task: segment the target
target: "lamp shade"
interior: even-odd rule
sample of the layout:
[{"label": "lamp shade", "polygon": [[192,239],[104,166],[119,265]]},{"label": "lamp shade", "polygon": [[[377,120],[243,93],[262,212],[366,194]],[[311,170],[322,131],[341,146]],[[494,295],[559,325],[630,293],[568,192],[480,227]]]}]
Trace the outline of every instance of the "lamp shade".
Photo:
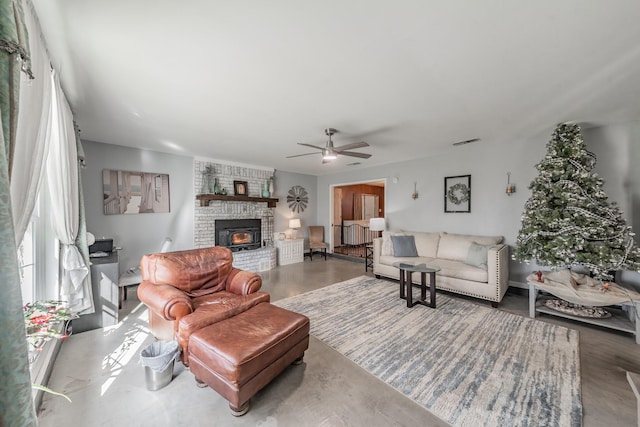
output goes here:
[{"label": "lamp shade", "polygon": [[369,227],[370,231],[384,231],[385,229],[385,219],[383,218],[370,218]]},{"label": "lamp shade", "polygon": [[289,219],[289,228],[292,229],[296,229],[301,228],[301,223],[299,218]]}]

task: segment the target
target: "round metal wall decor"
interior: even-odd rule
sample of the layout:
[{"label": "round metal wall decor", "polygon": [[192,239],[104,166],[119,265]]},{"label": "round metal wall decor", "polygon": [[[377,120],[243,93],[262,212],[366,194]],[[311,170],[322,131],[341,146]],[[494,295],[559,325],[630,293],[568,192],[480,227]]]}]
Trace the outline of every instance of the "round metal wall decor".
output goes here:
[{"label": "round metal wall decor", "polygon": [[287,198],[287,202],[290,209],[294,212],[300,213],[304,211],[308,204],[308,194],[304,188],[300,186],[296,185],[291,188],[288,192]]}]

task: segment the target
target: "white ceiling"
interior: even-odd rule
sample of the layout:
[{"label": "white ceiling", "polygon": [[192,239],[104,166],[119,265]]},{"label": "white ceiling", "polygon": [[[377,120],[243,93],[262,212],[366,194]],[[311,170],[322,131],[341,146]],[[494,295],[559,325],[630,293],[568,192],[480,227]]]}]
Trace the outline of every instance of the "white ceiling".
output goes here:
[{"label": "white ceiling", "polygon": [[[475,144],[502,143],[536,134],[562,121],[578,121],[591,126],[640,119],[640,2],[636,0],[514,0],[316,1],[284,0],[261,1],[165,0],[33,0],[54,63],[85,140],[237,162],[320,176],[350,168],[347,164],[360,161],[358,168],[423,157],[455,149],[451,143],[477,137],[482,139]],[[332,137],[336,146],[365,139],[372,147],[356,150],[373,154],[369,160],[344,157],[323,166],[320,154],[289,159],[285,156],[315,151],[295,143],[326,144],[325,127],[335,127],[341,132]]]}]

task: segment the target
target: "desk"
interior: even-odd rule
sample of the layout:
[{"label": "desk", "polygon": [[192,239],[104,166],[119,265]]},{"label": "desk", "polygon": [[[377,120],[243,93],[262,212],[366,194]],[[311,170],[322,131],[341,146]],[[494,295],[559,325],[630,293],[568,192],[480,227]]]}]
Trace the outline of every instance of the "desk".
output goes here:
[{"label": "desk", "polygon": [[95,313],[82,315],[77,319],[72,320],[73,333],[76,333],[114,325],[118,323],[118,314],[119,290],[118,286],[119,272],[119,260],[117,252],[113,252],[112,254],[106,257],[90,258],[91,263],[90,270],[92,285],[92,290],[95,309]]}]

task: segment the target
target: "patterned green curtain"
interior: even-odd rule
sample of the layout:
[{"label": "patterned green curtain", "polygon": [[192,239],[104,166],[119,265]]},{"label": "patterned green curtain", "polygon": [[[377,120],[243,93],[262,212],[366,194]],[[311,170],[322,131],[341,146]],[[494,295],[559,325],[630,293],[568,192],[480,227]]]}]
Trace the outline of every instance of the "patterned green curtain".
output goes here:
[{"label": "patterned green curtain", "polygon": [[20,79],[21,70],[25,72],[28,76],[32,78],[29,56],[28,39],[26,27],[24,23],[24,14],[21,0],[0,0],[0,51],[2,55],[0,59],[0,90],[2,95],[0,99],[0,112],[2,112],[2,127],[5,143],[5,156],[8,162],[9,176],[11,175],[11,167],[17,122]]},{"label": "patterned green curtain", "polygon": [[37,426],[31,391],[31,381],[28,360],[28,353],[22,308],[22,299],[19,278],[16,247],[11,207],[10,188],[10,172],[17,119],[20,76],[21,68],[30,75],[30,67],[28,59],[28,43],[21,0],[0,0],[0,117],[2,124],[0,131],[0,207],[0,286],[2,297],[0,308],[0,384],[0,425],[7,427],[24,427]]}]

